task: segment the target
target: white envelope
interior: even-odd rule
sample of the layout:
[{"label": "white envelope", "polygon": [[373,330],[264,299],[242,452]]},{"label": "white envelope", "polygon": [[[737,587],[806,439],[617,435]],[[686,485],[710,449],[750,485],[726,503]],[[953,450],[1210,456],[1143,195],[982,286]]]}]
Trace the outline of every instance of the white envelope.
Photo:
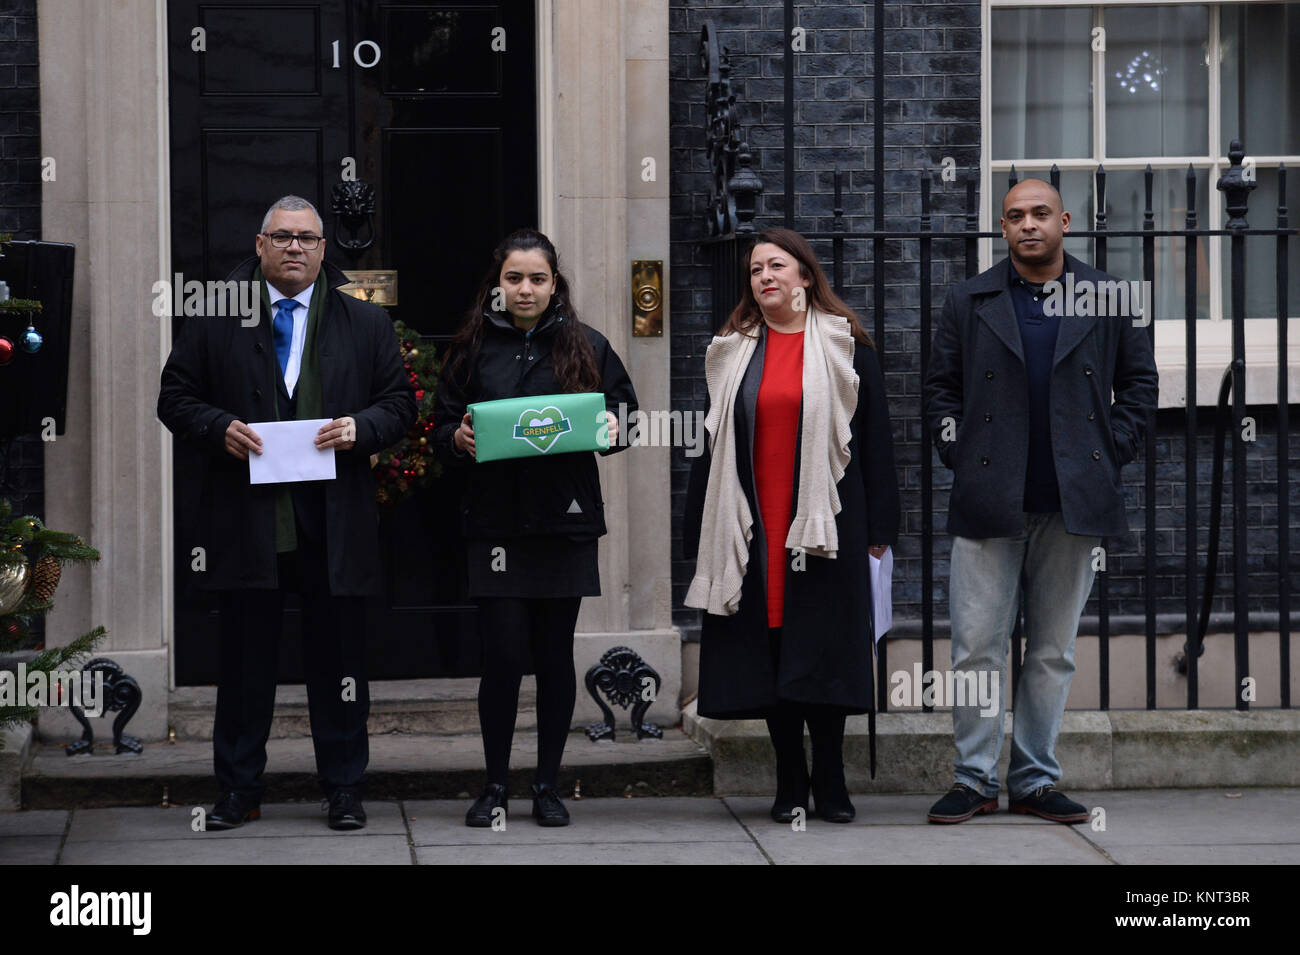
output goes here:
[{"label": "white envelope", "polygon": [[869,555],[871,589],[873,605],[874,639],[876,643],[892,626],[892,582],[893,556],[892,547],[886,549],[882,557],[878,559]]},{"label": "white envelope", "polygon": [[262,455],[249,452],[249,484],[262,484],[335,479],[336,475],[335,460],[335,448],[317,449],[313,441],[321,427],[333,419],[318,419],[249,423],[249,427],[262,439]]}]

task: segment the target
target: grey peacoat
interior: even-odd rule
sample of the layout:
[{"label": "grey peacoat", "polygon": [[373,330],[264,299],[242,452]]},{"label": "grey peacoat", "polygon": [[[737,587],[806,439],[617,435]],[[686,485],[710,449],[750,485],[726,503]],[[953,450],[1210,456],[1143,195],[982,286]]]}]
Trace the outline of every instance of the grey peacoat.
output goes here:
[{"label": "grey peacoat", "polygon": [[[1029,441],[1028,386],[1018,321],[1008,286],[1010,260],[1004,259],[988,270],[950,289],[936,328],[925,382],[926,422],[942,462],[953,471],[947,527],[949,534],[972,538],[1009,537],[1023,529],[1023,504]],[[1065,526],[1070,533],[1091,536],[1124,536],[1128,531],[1119,469],[1137,456],[1148,414],[1157,406],[1158,379],[1148,330],[1126,316],[1084,317],[1066,313],[1061,318],[1050,382],[1051,440]],[[1078,281],[1117,281],[1067,254],[1064,269]]]}]

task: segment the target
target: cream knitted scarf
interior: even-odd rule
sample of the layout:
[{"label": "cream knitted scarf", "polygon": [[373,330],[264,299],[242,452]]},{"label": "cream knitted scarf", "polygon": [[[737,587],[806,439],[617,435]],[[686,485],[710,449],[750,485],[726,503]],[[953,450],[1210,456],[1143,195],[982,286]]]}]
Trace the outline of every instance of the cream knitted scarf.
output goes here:
[{"label": "cream knitted scarf", "polygon": [[[796,509],[785,544],[815,556],[835,559],[839,545],[835,518],[842,506],[836,485],[843,475],[850,457],[851,423],[856,408],[859,382],[853,367],[854,339],[844,317],[821,314],[809,306],[804,333],[800,457]],[[734,333],[713,338],[704,363],[710,406],[706,421],[711,455],[695,574],[685,599],[685,606],[701,608],[714,615],[732,615],[738,610],[754,520],[739,480],[734,418],[741,382],[759,341],[757,336]]]}]

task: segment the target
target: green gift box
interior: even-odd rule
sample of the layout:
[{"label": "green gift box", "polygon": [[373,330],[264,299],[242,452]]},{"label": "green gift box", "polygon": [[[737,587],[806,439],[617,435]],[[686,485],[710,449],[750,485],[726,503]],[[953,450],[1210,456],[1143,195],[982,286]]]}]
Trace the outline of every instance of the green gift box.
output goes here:
[{"label": "green gift box", "polygon": [[474,437],[477,462],[584,451],[603,451],[609,448],[608,426],[605,417],[605,395],[598,393],[566,393],[484,401],[468,405]]}]

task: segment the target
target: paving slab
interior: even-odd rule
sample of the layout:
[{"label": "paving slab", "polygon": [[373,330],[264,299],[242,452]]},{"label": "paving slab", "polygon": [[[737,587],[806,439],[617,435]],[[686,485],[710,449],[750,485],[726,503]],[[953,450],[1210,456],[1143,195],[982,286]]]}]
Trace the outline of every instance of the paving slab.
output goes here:
[{"label": "paving slab", "polygon": [[904,864],[911,865],[1036,864],[1108,864],[1108,860],[1085,840],[1057,823],[1038,826],[1003,824],[972,826],[931,826],[920,832],[917,826],[850,824],[840,825],[811,820],[804,831],[792,831],[792,827],[767,820],[766,826],[750,828],[756,840],[775,864]]},{"label": "paving slab", "polygon": [[0,836],[0,865],[54,865],[57,860],[62,839],[62,835],[18,836]]},{"label": "paving slab", "polygon": [[505,830],[477,829],[466,827],[463,819],[471,801],[413,801],[404,803],[414,846],[500,847],[504,846],[577,844],[589,847],[601,844],[753,843],[722,801],[714,798],[610,798],[600,799],[564,800],[573,820],[569,827],[542,828],[531,817],[531,799],[511,799]]},{"label": "paving slab", "polygon": [[412,864],[406,836],[367,834],[365,830],[350,833],[330,831],[322,826],[322,835],[277,837],[257,839],[229,839],[218,833],[205,834],[205,838],[116,841],[91,841],[66,844],[59,862],[69,865],[120,864],[134,865],[179,864],[211,865],[232,864],[321,865]]},{"label": "paving slab", "polygon": [[[192,828],[192,807],[87,809],[76,811],[68,835],[68,845],[92,842],[131,842],[139,840],[179,840],[179,844],[187,846],[198,841],[217,839],[252,839],[323,835],[336,836],[357,834],[350,832],[335,832],[327,827],[327,815],[317,803],[281,803],[264,805],[262,817],[233,830],[195,832]],[[365,802],[368,819],[367,829],[357,831],[372,835],[406,835],[406,828],[397,802]]]},{"label": "paving slab", "polygon": [[1240,789],[1125,791],[1088,794],[1090,805],[1105,808],[1105,830],[1087,832],[1087,836],[1119,863],[1164,864],[1204,863],[1209,864],[1300,864],[1300,789]]},{"label": "paving slab", "polygon": [[31,811],[0,812],[0,840],[13,836],[62,835],[67,827],[69,812],[62,810],[35,810]]},{"label": "paving slab", "polygon": [[425,846],[416,848],[417,863],[457,865],[473,864],[600,865],[737,865],[744,864],[765,865],[769,863],[752,841],[741,841],[675,843],[669,842],[601,843],[597,844],[565,843],[543,845],[483,846]]}]

